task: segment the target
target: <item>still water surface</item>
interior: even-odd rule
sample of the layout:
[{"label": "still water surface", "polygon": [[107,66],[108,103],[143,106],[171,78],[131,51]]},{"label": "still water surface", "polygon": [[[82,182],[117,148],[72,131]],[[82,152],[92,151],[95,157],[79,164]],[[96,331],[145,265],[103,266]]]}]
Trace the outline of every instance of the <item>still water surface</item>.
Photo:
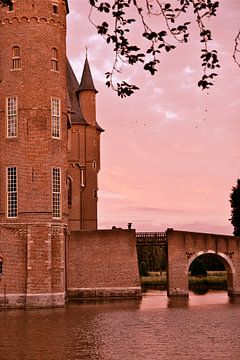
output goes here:
[{"label": "still water surface", "polygon": [[230,303],[225,292],[209,292],[205,295],[198,296],[191,294],[188,304],[168,302],[165,292],[150,291],[144,295],[142,300],[130,300],[82,304],[69,304],[64,309],[34,310],[13,310],[0,312],[0,360],[159,360],[218,360],[223,359],[240,360],[240,305]]}]

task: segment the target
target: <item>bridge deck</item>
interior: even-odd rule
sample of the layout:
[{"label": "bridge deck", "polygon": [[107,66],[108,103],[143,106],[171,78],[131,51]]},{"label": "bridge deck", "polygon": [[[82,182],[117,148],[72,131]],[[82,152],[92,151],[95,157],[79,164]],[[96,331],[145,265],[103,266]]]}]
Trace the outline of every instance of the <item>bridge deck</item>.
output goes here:
[{"label": "bridge deck", "polygon": [[136,234],[137,242],[137,246],[166,246],[167,242],[166,232],[139,232],[137,233]]}]

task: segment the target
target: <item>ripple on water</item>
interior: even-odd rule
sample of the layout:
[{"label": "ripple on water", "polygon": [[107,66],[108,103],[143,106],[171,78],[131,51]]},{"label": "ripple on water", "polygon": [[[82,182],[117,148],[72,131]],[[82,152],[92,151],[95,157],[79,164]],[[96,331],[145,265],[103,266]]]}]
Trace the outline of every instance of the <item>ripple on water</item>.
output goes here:
[{"label": "ripple on water", "polygon": [[240,306],[232,304],[228,301],[227,293],[221,292],[211,292],[201,296],[191,295],[188,303],[183,306],[169,302],[164,292],[152,291],[144,295],[142,301],[131,300],[96,303],[67,305],[64,309],[4,311],[0,313],[1,336],[0,341],[0,360],[159,360],[214,360],[223,359],[240,360],[240,328],[239,324],[240,312]]}]

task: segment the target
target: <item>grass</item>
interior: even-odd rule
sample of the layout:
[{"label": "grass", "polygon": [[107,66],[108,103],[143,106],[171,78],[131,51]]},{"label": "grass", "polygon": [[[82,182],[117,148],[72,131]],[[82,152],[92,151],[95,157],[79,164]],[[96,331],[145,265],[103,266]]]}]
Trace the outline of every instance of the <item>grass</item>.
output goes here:
[{"label": "grass", "polygon": [[[226,272],[222,271],[209,271],[207,277],[193,277],[189,275],[189,288],[193,290],[198,288],[209,289],[213,289],[226,290],[227,286]],[[166,290],[167,286],[167,279],[166,272],[159,273],[155,272],[150,272],[148,277],[141,277],[141,283],[142,287],[146,288],[150,288],[154,287],[162,290]]]}]

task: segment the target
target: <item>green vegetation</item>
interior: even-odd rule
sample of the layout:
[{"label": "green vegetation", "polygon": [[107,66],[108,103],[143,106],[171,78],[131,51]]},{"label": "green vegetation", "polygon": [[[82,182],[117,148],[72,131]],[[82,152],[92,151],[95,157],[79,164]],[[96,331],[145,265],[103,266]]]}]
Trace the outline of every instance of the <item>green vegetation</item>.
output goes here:
[{"label": "green vegetation", "polygon": [[232,210],[231,213],[231,218],[229,219],[234,228],[233,234],[236,236],[240,236],[240,179],[237,180],[237,184],[236,186],[232,188],[232,192],[230,195],[230,201]]},{"label": "green vegetation", "polygon": [[137,246],[138,262],[140,271],[140,275],[142,275],[141,270],[141,264],[144,263],[148,272],[150,271],[151,272],[166,271],[167,259],[166,253],[166,249],[165,247],[153,246]]},{"label": "green vegetation", "polygon": [[[191,276],[191,274],[189,271],[189,288],[192,290],[206,289],[227,290],[227,280],[225,271],[209,271],[205,277]],[[150,288],[154,287],[163,290],[167,290],[167,281],[166,272],[160,274],[160,272],[150,272],[148,277],[145,276],[141,277],[141,284],[143,288]]]}]

